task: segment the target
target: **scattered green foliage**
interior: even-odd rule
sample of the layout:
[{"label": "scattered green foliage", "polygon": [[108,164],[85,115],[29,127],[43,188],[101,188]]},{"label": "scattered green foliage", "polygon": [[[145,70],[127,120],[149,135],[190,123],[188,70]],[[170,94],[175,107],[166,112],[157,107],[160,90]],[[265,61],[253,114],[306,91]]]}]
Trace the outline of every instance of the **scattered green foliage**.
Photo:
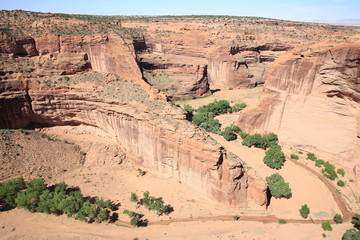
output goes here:
[{"label": "scattered green foliage", "polygon": [[200,127],[205,129],[205,130],[213,133],[217,133],[217,134],[221,132],[220,129],[220,125],[219,121],[220,120],[214,119],[214,114],[210,112],[199,112],[192,117],[192,122],[196,125]]},{"label": "scattered green foliage", "polygon": [[[110,211],[114,211],[115,209],[109,200],[105,200],[97,198],[93,198],[92,202],[84,197],[79,190],[73,188],[69,188],[66,184],[62,182],[54,186],[48,187],[43,178],[34,178],[28,184],[22,179],[16,179],[3,182],[0,186],[0,199],[5,202],[6,207],[1,210],[7,210],[14,207],[24,208],[25,209],[32,212],[41,212],[49,214],[54,214],[58,215],[65,214],[69,217],[74,217],[82,221],[89,222],[95,221],[100,222],[105,221],[110,219]],[[2,198],[2,196],[8,197],[10,199]],[[1,195],[3,189],[5,194]]]},{"label": "scattered green foliage", "polygon": [[329,221],[323,221],[322,224],[322,229],[326,231],[331,231],[332,229],[332,227]]},{"label": "scattered green foliage", "polygon": [[153,197],[154,196],[150,196],[150,193],[147,191],[143,193],[143,197],[140,202],[146,209],[155,211],[156,212],[158,216],[165,214],[166,215],[170,214],[172,211],[172,209],[170,205],[165,205],[162,199]]},{"label": "scattered green foliage", "polygon": [[287,198],[291,196],[291,190],[288,183],[286,183],[284,179],[280,174],[276,173],[270,176],[266,177],[266,181],[268,185],[271,195],[276,198],[286,197]]},{"label": "scattered green foliage", "polygon": [[292,159],[299,160],[299,156],[295,154],[291,154],[290,156]]},{"label": "scattered green foliage", "polygon": [[277,222],[280,224],[286,224],[288,222],[285,220],[281,219]]},{"label": "scattered green foliage", "polygon": [[327,236],[324,232],[322,235],[323,238],[326,238]]},{"label": "scattered green foliage", "polygon": [[313,161],[315,161],[317,158],[314,153],[309,152],[308,154],[307,152],[307,159]]},{"label": "scattered green foliage", "polygon": [[306,204],[302,206],[299,210],[301,216],[305,219],[307,218],[310,212],[310,210],[308,206],[306,205],[308,204]]},{"label": "scattered green foliage", "polygon": [[239,216],[233,216],[233,218],[236,222],[239,218]]}]

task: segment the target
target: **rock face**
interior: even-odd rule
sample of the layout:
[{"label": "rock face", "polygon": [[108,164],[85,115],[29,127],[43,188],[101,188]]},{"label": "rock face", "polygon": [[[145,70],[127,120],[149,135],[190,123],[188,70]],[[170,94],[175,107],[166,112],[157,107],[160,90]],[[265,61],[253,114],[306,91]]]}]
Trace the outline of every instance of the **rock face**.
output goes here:
[{"label": "rock face", "polygon": [[360,43],[349,43],[336,46],[312,45],[307,50],[301,49],[290,52],[276,61],[265,83],[265,95],[258,105],[249,109],[240,115],[238,124],[245,132],[274,132],[278,134],[281,143],[318,154],[318,155],[350,169],[354,168],[360,161],[360,93],[359,81],[360,71]]},{"label": "rock face", "polygon": [[[207,198],[231,206],[265,206],[267,202],[266,191],[266,184],[254,174],[249,175],[245,169],[241,160],[224,150],[214,140],[204,140],[210,137],[201,130],[195,128],[184,120],[179,124],[186,124],[186,129],[177,130],[164,124],[160,125],[150,120],[151,115],[144,119],[144,114],[138,117],[133,106],[119,102],[88,98],[78,95],[74,92],[68,92],[64,89],[46,92],[34,89],[29,91],[31,98],[31,104],[12,104],[16,96],[9,101],[2,98],[2,102],[10,108],[5,109],[1,108],[1,115],[3,120],[0,124],[0,128],[9,127],[25,127],[28,122],[52,125],[77,125],[82,124],[97,127],[107,133],[110,138],[114,139],[127,150],[127,159],[138,165],[156,170],[165,175],[177,178]],[[17,112],[25,112],[19,116],[25,117],[15,122],[12,114]]]},{"label": "rock face", "polygon": [[[156,170],[165,175],[176,178],[188,185],[208,199],[231,206],[250,206],[265,207],[267,202],[265,182],[253,173],[246,170],[244,162],[224,149],[206,133],[185,120],[185,114],[182,110],[165,101],[165,96],[142,80],[140,70],[136,62],[132,45],[128,45],[120,36],[104,36],[96,35],[83,37],[79,36],[64,36],[48,35],[34,40],[38,55],[19,55],[2,50],[6,60],[0,72],[0,128],[24,128],[30,124],[53,125],[88,125],[102,130],[108,137],[117,141],[126,151],[127,160],[139,165]],[[206,67],[202,66],[197,70],[201,76]],[[190,71],[195,71],[198,66],[193,66]],[[4,41],[3,46],[9,45]]]}]

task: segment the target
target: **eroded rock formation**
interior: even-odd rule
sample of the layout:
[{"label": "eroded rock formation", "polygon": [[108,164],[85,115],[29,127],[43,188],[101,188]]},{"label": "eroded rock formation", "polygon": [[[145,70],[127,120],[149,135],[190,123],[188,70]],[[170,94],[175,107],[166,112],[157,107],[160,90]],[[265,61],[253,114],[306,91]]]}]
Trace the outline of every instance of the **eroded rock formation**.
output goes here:
[{"label": "eroded rock formation", "polygon": [[139,165],[156,170],[161,173],[178,179],[209,199],[231,206],[250,206],[265,207],[267,202],[266,183],[252,172],[247,172],[244,162],[224,149],[204,132],[185,120],[185,114],[182,110],[166,102],[164,95],[141,79],[141,72],[136,62],[133,49],[121,37],[112,35],[106,36],[95,35],[83,37],[79,36],[63,36],[50,35],[43,37],[37,37],[34,41],[38,55],[20,55],[14,52],[9,55],[3,55],[6,59],[1,70],[0,89],[0,128],[22,128],[32,124],[57,125],[89,125],[100,129],[126,149],[127,160]]},{"label": "eroded rock formation", "polygon": [[276,61],[265,83],[265,95],[258,105],[249,109],[240,115],[238,122],[239,126],[245,131],[252,132],[274,132],[278,134],[281,143],[299,148],[307,151],[314,152],[320,156],[351,169],[360,163],[360,89],[359,85],[360,77],[360,43],[349,43],[334,45],[334,43],[323,43],[292,51],[288,53]]}]

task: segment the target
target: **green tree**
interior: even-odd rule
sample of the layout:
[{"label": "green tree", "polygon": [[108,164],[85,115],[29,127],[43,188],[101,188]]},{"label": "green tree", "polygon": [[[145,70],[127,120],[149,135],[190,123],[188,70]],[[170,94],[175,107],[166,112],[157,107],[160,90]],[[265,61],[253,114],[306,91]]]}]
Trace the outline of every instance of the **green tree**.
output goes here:
[{"label": "green tree", "polygon": [[344,233],[344,234],[342,238],[342,240],[359,240],[360,238],[360,231],[356,229],[350,229],[348,230]]},{"label": "green tree", "polygon": [[308,204],[306,204],[302,206],[299,210],[301,216],[305,219],[307,218],[310,212],[310,210],[307,205]]},{"label": "green tree", "polygon": [[282,151],[281,146],[277,145],[272,145],[269,150],[267,150],[263,161],[264,161],[265,164],[271,168],[276,169],[280,169],[283,165],[285,160],[285,156],[283,152]]},{"label": "green tree", "polygon": [[341,180],[338,180],[337,183],[338,186],[343,187],[345,186],[345,182]]},{"label": "green tree", "polygon": [[280,174],[276,173],[270,176],[266,177],[266,181],[268,185],[271,195],[276,198],[286,197],[290,197],[291,195],[291,189],[289,186],[289,184],[284,181],[284,179]]},{"label": "green tree", "polygon": [[222,132],[222,136],[223,136],[225,140],[230,141],[235,140],[237,137],[235,133],[233,132],[231,127],[226,127],[224,132]]},{"label": "green tree", "polygon": [[343,223],[343,219],[341,215],[340,214],[336,214],[333,219],[334,219],[335,223],[339,224]]},{"label": "green tree", "polygon": [[332,229],[332,227],[329,221],[323,221],[322,224],[322,229],[326,231],[331,231]]}]

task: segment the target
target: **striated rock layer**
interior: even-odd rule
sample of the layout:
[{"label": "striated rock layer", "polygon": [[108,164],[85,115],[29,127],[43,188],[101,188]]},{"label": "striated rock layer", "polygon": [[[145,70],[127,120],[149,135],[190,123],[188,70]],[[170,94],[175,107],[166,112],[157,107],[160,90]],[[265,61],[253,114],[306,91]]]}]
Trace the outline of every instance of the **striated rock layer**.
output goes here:
[{"label": "striated rock layer", "polygon": [[278,134],[281,143],[318,154],[319,156],[351,169],[360,163],[360,49],[360,43],[352,43],[340,44],[334,47],[332,43],[328,45],[324,44],[313,45],[306,49],[299,49],[288,53],[276,61],[266,81],[264,90],[265,95],[259,104],[241,113],[237,123],[245,132],[274,132]]},{"label": "striated rock layer", "polygon": [[[25,127],[27,122],[31,122],[52,125],[74,125],[83,124],[97,127],[107,133],[110,138],[114,139],[126,149],[128,159],[136,164],[159,171],[167,176],[176,178],[188,185],[208,199],[226,204],[230,206],[265,206],[267,202],[266,191],[266,184],[253,173],[249,174],[245,169],[242,161],[232,154],[228,153],[205,133],[183,120],[180,124],[186,127],[178,130],[160,119],[153,122],[147,114],[139,114],[133,106],[119,102],[88,98],[78,95],[74,92],[68,92],[63,88],[61,91],[30,90],[31,105],[21,100],[16,105],[12,103],[19,97],[15,95],[6,99],[1,98],[3,104],[9,107],[5,110],[1,108],[1,117],[0,127]],[[22,118],[17,118],[13,115],[19,113]]]},{"label": "striated rock layer", "polygon": [[[46,35],[48,36],[34,38],[36,54],[26,53],[6,52],[3,47],[2,56],[6,59],[2,64],[0,75],[0,128],[24,128],[30,124],[53,125],[89,125],[100,129],[126,149],[128,160],[138,165],[153,169],[170,177],[174,177],[185,183],[208,199],[231,206],[249,206],[265,207],[267,202],[266,183],[253,172],[248,172],[243,161],[225,150],[205,132],[186,121],[184,111],[164,101],[166,97],[141,79],[141,72],[136,63],[133,49],[119,36],[104,36],[96,35],[83,37]],[[15,37],[13,43],[18,44]],[[5,40],[2,45],[8,45]]]}]

